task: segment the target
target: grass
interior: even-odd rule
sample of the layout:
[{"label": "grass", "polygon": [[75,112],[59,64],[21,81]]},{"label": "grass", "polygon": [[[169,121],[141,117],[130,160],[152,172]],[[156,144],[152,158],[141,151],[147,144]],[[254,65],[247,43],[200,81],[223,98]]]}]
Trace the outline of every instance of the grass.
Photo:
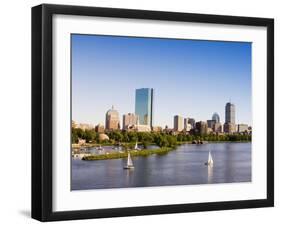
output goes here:
[{"label": "grass", "polygon": [[[103,160],[112,159],[127,158],[128,154],[128,152],[121,153],[117,152],[113,152],[115,153],[111,153],[99,155],[92,155],[83,157],[82,160],[90,161],[95,160]],[[129,151],[131,156],[148,156],[153,154],[162,155],[166,154],[171,151],[176,149],[166,147],[165,148],[153,149],[147,149],[136,151]]]}]

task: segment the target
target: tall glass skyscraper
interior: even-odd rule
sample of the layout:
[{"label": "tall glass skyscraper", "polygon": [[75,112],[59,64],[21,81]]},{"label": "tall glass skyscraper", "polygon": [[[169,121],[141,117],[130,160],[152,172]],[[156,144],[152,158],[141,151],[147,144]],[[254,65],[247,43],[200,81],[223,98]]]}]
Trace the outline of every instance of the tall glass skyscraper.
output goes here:
[{"label": "tall glass skyscraper", "polygon": [[153,89],[151,88],[143,88],[139,89],[136,89],[135,102],[135,114],[138,115],[139,123],[140,124],[144,125],[148,125],[151,127],[152,127],[153,119],[153,94],[154,96]]},{"label": "tall glass skyscraper", "polygon": [[235,105],[229,102],[226,104],[225,111],[225,123],[230,123],[235,124]]}]

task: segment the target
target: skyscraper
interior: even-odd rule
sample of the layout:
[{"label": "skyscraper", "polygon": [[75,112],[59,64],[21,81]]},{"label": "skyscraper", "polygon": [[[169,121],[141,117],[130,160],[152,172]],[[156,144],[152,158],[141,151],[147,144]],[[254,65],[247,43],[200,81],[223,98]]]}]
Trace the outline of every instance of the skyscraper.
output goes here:
[{"label": "skyscraper", "polygon": [[192,125],[188,122],[189,118],[184,118],[184,128],[186,132],[187,130],[187,132],[191,130],[192,129]]},{"label": "skyscraper", "polygon": [[112,105],[112,108],[106,112],[106,121],[105,119],[106,123],[105,122],[106,126],[106,129],[109,130],[113,130],[120,129],[120,125],[119,114],[117,110],[116,111]]},{"label": "skyscraper", "polygon": [[153,98],[154,92],[152,88],[143,88],[139,89],[136,89],[135,102],[135,114],[138,115],[139,123],[139,124],[144,125],[149,125],[152,129],[153,123]]},{"label": "skyscraper", "polygon": [[218,113],[215,112],[212,116],[212,120],[215,120],[216,123],[219,123],[220,122],[220,118],[218,114]]},{"label": "skyscraper", "polygon": [[175,116],[174,117],[174,131],[182,131],[184,129],[183,124],[183,117],[182,117],[178,115],[177,115]]},{"label": "skyscraper", "polygon": [[191,124],[192,129],[196,128],[195,127],[195,119],[193,118],[188,118],[188,123]]},{"label": "skyscraper", "polygon": [[235,105],[229,102],[228,102],[225,107],[225,123],[231,123],[235,124]]}]

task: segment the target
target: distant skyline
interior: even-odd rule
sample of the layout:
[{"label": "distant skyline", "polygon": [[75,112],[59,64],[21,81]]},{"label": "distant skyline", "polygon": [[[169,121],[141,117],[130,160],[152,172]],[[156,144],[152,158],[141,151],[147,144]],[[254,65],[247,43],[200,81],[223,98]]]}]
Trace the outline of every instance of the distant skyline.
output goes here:
[{"label": "distant skyline", "polygon": [[121,122],[123,114],[135,113],[135,90],[141,88],[154,88],[154,125],[173,127],[173,115],[180,115],[184,117],[195,118],[196,121],[205,121],[212,118],[214,112],[218,113],[223,124],[225,117],[225,104],[231,100],[236,109],[236,123],[244,123],[252,125],[251,81],[251,43],[241,42],[208,41],[196,40],[187,40],[152,38],[145,38],[93,35],[84,35],[72,34],[72,119],[80,123],[87,123],[95,125],[99,123],[105,124],[105,113],[113,106],[119,113]]}]

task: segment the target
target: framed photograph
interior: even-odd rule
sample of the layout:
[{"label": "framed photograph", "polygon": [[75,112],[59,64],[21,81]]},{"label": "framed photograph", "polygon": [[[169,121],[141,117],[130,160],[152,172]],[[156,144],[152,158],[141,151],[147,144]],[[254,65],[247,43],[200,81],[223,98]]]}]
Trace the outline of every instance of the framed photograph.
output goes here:
[{"label": "framed photograph", "polygon": [[32,217],[41,221],[112,217],[246,208],[269,207],[274,204],[274,19],[183,13],[43,4],[32,8]]}]

